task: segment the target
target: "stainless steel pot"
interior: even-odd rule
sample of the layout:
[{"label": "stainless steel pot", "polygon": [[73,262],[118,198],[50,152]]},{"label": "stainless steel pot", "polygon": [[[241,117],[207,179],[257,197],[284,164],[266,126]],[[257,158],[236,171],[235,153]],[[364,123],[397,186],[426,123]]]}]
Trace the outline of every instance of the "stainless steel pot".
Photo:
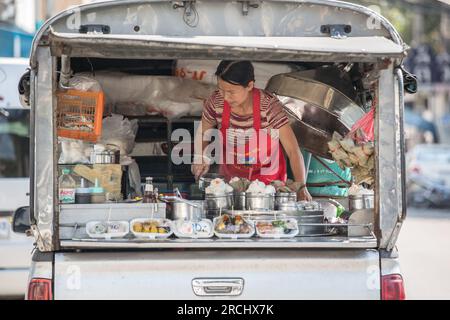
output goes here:
[{"label": "stainless steel pot", "polygon": [[246,193],[246,209],[249,210],[261,210],[265,211],[270,210],[274,210],[275,206],[275,195],[273,194],[258,194]]},{"label": "stainless steel pot", "polygon": [[359,210],[372,209],[374,209],[374,198],[375,200],[374,194],[365,194],[363,195],[355,195],[349,196],[349,211],[352,212]]},{"label": "stainless steel pot", "polygon": [[204,201],[189,201],[190,203],[186,202],[176,201],[167,204],[167,218],[171,220],[178,220],[182,219],[186,220],[195,221],[203,219],[205,216],[203,205],[204,207]]},{"label": "stainless steel pot", "polygon": [[275,210],[283,210],[282,207],[282,205],[287,204],[285,203],[290,204],[295,203],[297,200],[297,194],[293,192],[291,193],[277,193],[275,196]]},{"label": "stainless steel pot", "polygon": [[206,209],[209,210],[219,210],[230,209],[234,204],[234,197],[233,193],[230,193],[226,194],[217,195],[213,194],[205,194]]}]

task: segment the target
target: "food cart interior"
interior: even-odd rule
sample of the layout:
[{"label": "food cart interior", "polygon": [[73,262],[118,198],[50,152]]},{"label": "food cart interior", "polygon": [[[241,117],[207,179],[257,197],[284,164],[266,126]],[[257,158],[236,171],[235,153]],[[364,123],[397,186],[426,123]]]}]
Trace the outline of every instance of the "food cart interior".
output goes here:
[{"label": "food cart interior", "polygon": [[[169,155],[176,154],[192,158],[192,142],[172,133],[188,132],[194,138],[196,121],[200,121],[203,102],[216,89],[214,73],[218,60],[138,60],[87,58],[57,58],[56,122],[57,126],[55,161],[58,165],[58,234],[61,247],[81,249],[110,248],[268,248],[272,247],[287,248],[377,248],[377,243],[376,166],[376,137],[367,136],[367,131],[373,130],[377,100],[379,71],[387,66],[383,62],[363,63],[274,62],[255,61],[256,86],[276,94],[283,104],[304,155],[307,172],[311,161],[316,161],[335,180],[331,184],[340,190],[339,194],[313,194],[315,200],[310,203],[296,201],[294,184],[275,182],[271,187],[253,183],[251,188],[261,190],[261,197],[253,199],[254,193],[246,192],[252,181],[220,181],[212,174],[196,182],[189,164],[175,164]],[[308,185],[318,190],[330,187],[329,181],[317,182]],[[211,173],[219,172],[217,166],[212,166]],[[148,195],[153,190],[154,197]]]}]

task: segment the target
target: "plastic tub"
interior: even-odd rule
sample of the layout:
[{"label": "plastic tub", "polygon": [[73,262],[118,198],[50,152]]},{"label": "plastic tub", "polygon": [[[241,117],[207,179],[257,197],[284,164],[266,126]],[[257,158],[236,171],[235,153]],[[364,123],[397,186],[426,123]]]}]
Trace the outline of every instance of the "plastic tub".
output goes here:
[{"label": "plastic tub", "polygon": [[[136,238],[153,240],[158,239],[166,239],[170,237],[173,233],[172,223],[171,220],[165,219],[156,219],[142,218],[140,219],[135,219],[130,222],[130,228],[132,233]],[[141,231],[136,231],[137,224],[146,225],[143,227],[147,228],[148,232]],[[166,229],[166,233],[159,233],[160,228]],[[153,227],[151,226],[153,223]]]},{"label": "plastic tub", "polygon": [[[299,233],[299,229],[298,224],[296,219],[274,219],[270,220],[262,220],[256,221],[255,226],[258,237],[263,238],[279,239],[288,238],[292,238],[296,237]],[[279,222],[287,224],[292,226],[293,228],[287,233],[284,232],[284,228],[278,228],[277,225]],[[282,233],[277,229],[283,229]]]},{"label": "plastic tub", "polygon": [[123,238],[130,232],[129,226],[129,222],[125,221],[91,221],[86,224],[86,232],[90,238],[97,239],[106,239]]},{"label": "plastic tub", "polygon": [[190,221],[181,219],[173,222],[173,229],[175,236],[179,238],[202,239],[212,238],[214,235],[214,227],[212,222],[208,219],[197,221]]},{"label": "plastic tub", "polygon": [[[238,215],[233,216],[231,215],[224,215],[214,219],[213,223],[214,225],[214,233],[218,238],[231,239],[247,239],[252,237],[255,233],[255,229],[253,221],[248,220]],[[240,233],[234,232],[226,233],[224,230],[223,232],[219,229],[219,225],[223,223],[224,223],[223,220],[225,216],[226,216],[232,219],[236,219],[238,217],[243,220],[243,221],[249,228],[248,232]],[[232,225],[236,225],[234,222]]]}]

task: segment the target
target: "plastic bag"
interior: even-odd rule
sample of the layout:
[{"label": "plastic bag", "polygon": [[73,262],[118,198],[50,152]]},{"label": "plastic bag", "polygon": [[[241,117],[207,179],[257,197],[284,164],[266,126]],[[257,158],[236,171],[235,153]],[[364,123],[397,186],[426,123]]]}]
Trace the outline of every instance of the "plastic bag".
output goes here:
[{"label": "plastic bag", "polygon": [[374,106],[371,110],[356,123],[355,123],[347,137],[351,137],[354,141],[360,144],[372,141],[374,141],[374,124],[375,110]]},{"label": "plastic bag", "polygon": [[106,145],[111,144],[116,146],[120,148],[121,159],[131,153],[135,145],[135,140],[138,129],[138,120],[133,120],[131,121],[121,115],[113,114],[103,120],[103,131],[99,143]]},{"label": "plastic bag", "polygon": [[[217,83],[217,77],[214,75],[221,60],[185,60],[179,59],[177,63],[175,75],[183,79],[189,79],[216,85]],[[271,77],[278,74],[294,72],[294,70],[289,64],[275,63],[253,62],[255,73],[255,86],[258,88],[265,88]]]},{"label": "plastic bag", "polygon": [[89,92],[97,92],[102,91],[102,88],[98,81],[91,77],[91,76],[80,74],[81,75],[76,75],[72,77],[69,81],[69,88],[72,89]]},{"label": "plastic bag", "polygon": [[[106,114],[113,113],[134,116],[141,116],[150,114],[160,114],[169,119],[173,119],[188,115],[195,116],[200,116],[203,109],[203,103],[216,89],[214,85],[203,83],[198,81],[183,79],[172,76],[152,76],[130,75],[122,73],[104,72],[97,72],[94,79],[99,82],[105,94],[105,106]],[[83,77],[88,75],[80,74]]]},{"label": "plastic bag", "polygon": [[57,164],[90,164],[90,156],[94,146],[90,143],[79,140],[64,138],[59,138],[60,156]]}]

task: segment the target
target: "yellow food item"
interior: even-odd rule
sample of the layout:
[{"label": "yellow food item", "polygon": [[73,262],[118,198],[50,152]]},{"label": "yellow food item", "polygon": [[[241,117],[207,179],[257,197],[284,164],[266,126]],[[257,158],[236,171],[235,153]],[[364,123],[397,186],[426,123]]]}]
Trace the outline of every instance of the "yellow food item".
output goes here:
[{"label": "yellow food item", "polygon": [[143,232],[143,227],[142,223],[136,223],[133,228],[134,230],[134,232],[138,232],[139,233]]},{"label": "yellow food item", "polygon": [[151,231],[151,225],[147,224],[144,224],[143,228],[143,232],[148,233],[152,232]]},{"label": "yellow food item", "polygon": [[166,229],[162,228],[159,228],[159,233],[162,234],[166,234],[167,233]]},{"label": "yellow food item", "polygon": [[150,230],[150,233],[158,233],[158,228],[156,226],[152,226]]}]

